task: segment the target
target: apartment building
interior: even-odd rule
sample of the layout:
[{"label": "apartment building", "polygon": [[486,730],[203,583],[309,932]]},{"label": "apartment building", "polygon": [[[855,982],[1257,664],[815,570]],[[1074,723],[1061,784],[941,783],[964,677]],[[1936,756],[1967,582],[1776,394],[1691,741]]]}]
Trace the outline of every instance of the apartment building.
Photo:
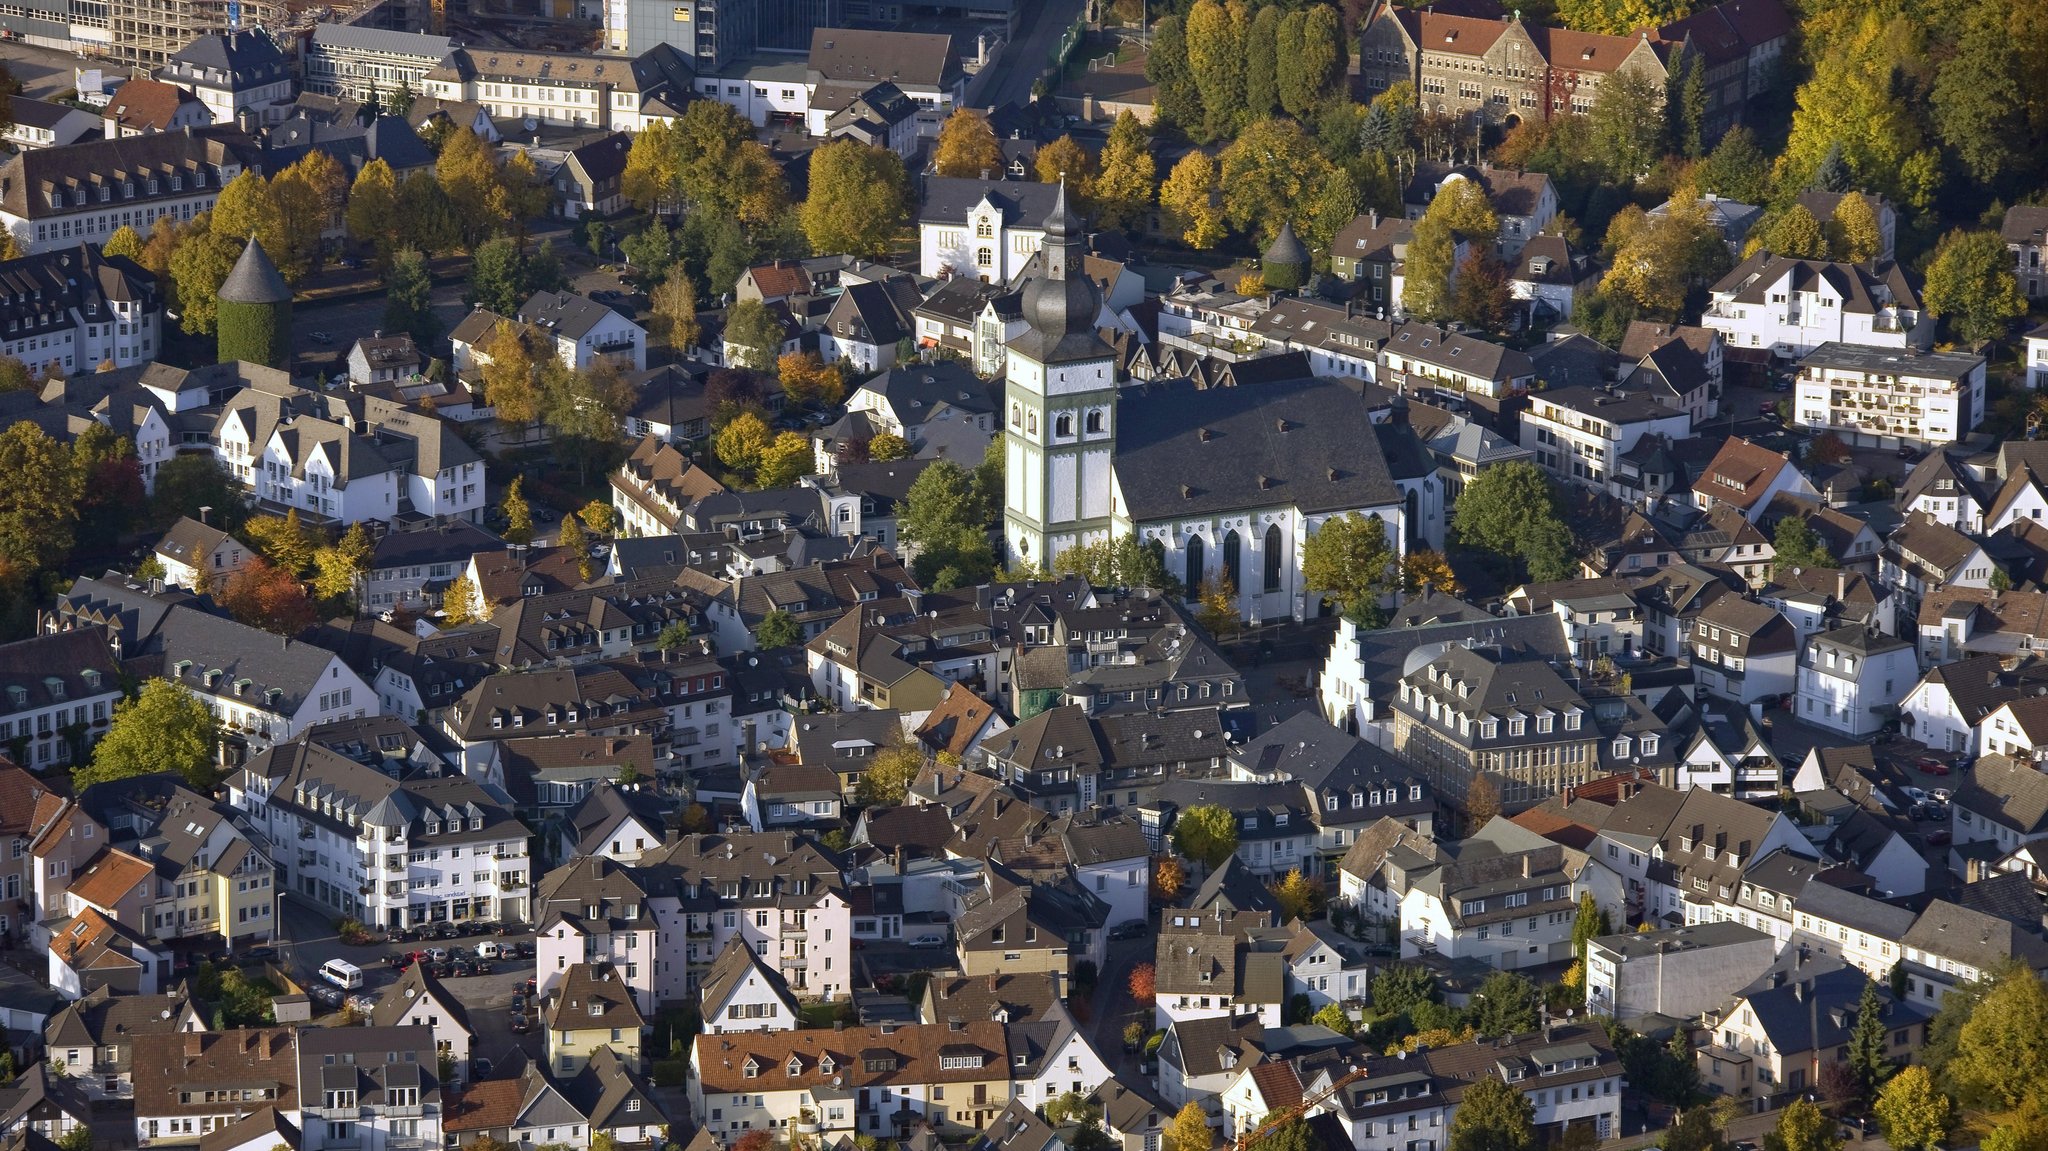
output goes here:
[{"label": "apartment building", "polygon": [[690,1092],[693,1114],[704,1116],[705,1129],[726,1141],[745,1131],[816,1128],[819,1137],[831,1139],[862,1135],[891,1139],[906,1137],[921,1120],[942,1136],[961,1137],[982,1132],[1010,1102],[1010,1051],[1005,1025],[989,1019],[943,1023],[849,1027],[842,1030],[770,1031],[699,1035],[693,1047]]},{"label": "apartment building", "polygon": [[301,1138],[300,1151],[339,1151],[367,1147],[390,1151],[429,1151],[442,1147],[443,1087],[436,1064],[428,1058],[436,1043],[433,1029],[423,1026],[369,1026],[342,1028],[306,1028],[298,1031],[296,1064]]},{"label": "apartment building", "polygon": [[[1696,1054],[1702,1081],[1711,1090],[1742,1100],[1771,1101],[1818,1087],[1826,1067],[1843,1061],[1858,1018],[1863,990],[1872,980],[1852,966],[1830,966],[1824,956],[1807,959],[1803,950],[1788,970],[1782,961],[1761,986],[1745,991],[1719,1011],[1706,1016],[1712,1042]],[[1920,1047],[1931,1011],[1897,1000],[1881,984],[1878,990],[1888,1058],[1903,1063]]]},{"label": "apartment building", "polygon": [[635,1005],[635,996],[609,963],[578,963],[568,967],[542,1004],[547,1064],[555,1075],[567,1078],[584,1069],[598,1050],[609,1049],[630,1070],[643,1070],[642,1044],[649,1024]]},{"label": "apartment building", "polygon": [[1701,324],[1720,332],[1728,349],[1796,360],[1831,342],[1897,349],[1931,343],[1932,319],[1925,314],[1917,289],[1901,266],[1887,262],[1869,266],[1781,256],[1759,250],[1713,284]]},{"label": "apartment building", "polygon": [[1474,649],[1452,646],[1399,679],[1396,695],[1389,702],[1394,718],[1393,751],[1425,773],[1438,794],[1461,806],[1475,776],[1484,771],[1497,781],[1504,809],[1517,810],[1604,773],[1597,744],[1602,740],[1588,702],[1547,663],[1536,659],[1498,661]]},{"label": "apartment building", "polygon": [[920,237],[919,275],[940,276],[951,271],[997,284],[1013,283],[1039,249],[1045,237],[1044,222],[1051,213],[1060,187],[1054,184],[988,179],[931,177],[925,181],[923,200],[917,218]]},{"label": "apartment building", "polygon": [[314,522],[350,524],[367,520],[389,520],[410,514],[481,521],[489,491],[481,458],[449,422],[373,395],[356,398],[359,409],[328,396],[305,392],[279,380],[270,388],[245,390],[225,404],[214,426],[214,455],[264,506],[280,513],[293,509]]},{"label": "apartment building", "polygon": [[624,314],[584,297],[567,292],[541,291],[529,298],[514,317],[516,321],[539,331],[563,365],[573,371],[586,371],[597,358],[607,358],[636,372],[646,369],[646,332]]},{"label": "apartment building", "polygon": [[0,263],[0,322],[6,325],[0,339],[0,353],[25,364],[33,376],[68,375],[72,372],[131,367],[151,362],[159,348],[163,302],[155,278],[127,258],[104,259],[96,246],[78,242]]},{"label": "apartment building", "polygon": [[243,126],[251,131],[283,121],[292,107],[295,83],[285,57],[268,33],[258,28],[237,29],[201,35],[174,52],[157,73],[158,79],[192,91],[207,108],[214,124]]},{"label": "apartment building", "polygon": [[340,23],[316,23],[302,56],[307,91],[362,102],[374,95],[385,96],[408,90],[417,95],[426,93],[425,76],[446,58],[454,45],[449,37]]},{"label": "apartment building", "polygon": [[1667,76],[1671,45],[1648,34],[1608,36],[1528,24],[1506,15],[1493,19],[1384,4],[1377,5],[1361,34],[1359,70],[1367,91],[1379,92],[1400,81],[1414,85],[1423,110],[1511,126],[1524,120],[1589,114],[1602,81],[1621,71],[1637,72],[1656,81],[1660,91]]},{"label": "apartment building", "polygon": [[632,58],[480,46],[455,48],[424,74],[422,94],[446,102],[479,104],[491,118],[565,127],[639,131],[651,120],[674,115],[663,107],[680,107],[691,90],[691,69],[686,58],[668,45],[658,45]]},{"label": "apartment building", "polygon": [[698,986],[723,947],[736,936],[751,946],[783,976],[794,995],[832,1000],[849,995],[852,987],[852,897],[834,858],[810,837],[792,831],[772,831],[686,836],[641,861],[675,877],[680,901],[656,905],[661,925],[661,965],[658,977],[662,1000],[683,998]]},{"label": "apartment building", "polygon": [[1539,465],[1567,482],[1604,491],[1614,478],[1618,463],[1647,435],[1681,439],[1691,435],[1691,413],[1667,406],[1647,392],[1608,387],[1577,386],[1543,390],[1532,395],[1521,419],[1521,446],[1533,452]]},{"label": "apartment building", "polygon": [[230,800],[273,845],[282,879],[296,893],[346,916],[386,929],[471,920],[523,923],[531,921],[529,830],[477,786],[461,776],[417,776],[403,781],[303,739],[271,749],[251,760],[229,784]]},{"label": "apartment building", "polygon": [[1935,448],[1962,441],[1986,416],[1986,360],[1982,356],[1953,352],[1919,352],[1910,347],[1889,349],[1828,341],[1801,358],[1794,399],[1794,422],[1804,428],[1829,431],[1851,446],[1883,448]]},{"label": "apartment building", "polygon": [[109,729],[113,707],[122,698],[121,667],[101,637],[91,632],[69,632],[43,635],[0,645],[0,747],[18,765],[40,773],[86,762],[91,748]]},{"label": "apartment building", "polygon": [[263,171],[260,151],[250,138],[234,127],[216,127],[114,139],[90,140],[67,146],[24,151],[0,164],[0,224],[12,234],[21,251],[31,255],[75,247],[80,241],[101,244],[124,225],[146,234],[166,214],[182,223],[211,208],[220,190],[246,168]]},{"label": "apartment building", "polygon": [[1433,393],[1449,393],[1452,398],[1477,397],[1494,401],[1528,390],[1535,382],[1535,369],[1526,354],[1485,340],[1413,320],[1397,327],[1381,350],[1379,358],[1379,381],[1401,392],[1431,399]]},{"label": "apartment building", "polygon": [[[208,1136],[266,1108],[289,1114],[300,1107],[299,1043],[315,1029],[271,1028],[139,1034],[133,1040],[134,1117],[132,1134],[140,1148],[197,1147]],[[324,1031],[324,1035],[348,1036],[354,1029]]]},{"label": "apartment building", "polygon": [[1689,1019],[1722,1006],[1775,959],[1778,942],[1770,935],[1731,921],[1595,938],[1588,945],[1585,972],[1587,1012],[1624,1021],[1655,1015]]},{"label": "apartment building", "polygon": [[1808,641],[1800,654],[1796,695],[1797,710],[1801,719],[1857,738],[1873,735],[1884,725],[1887,710],[1899,703],[1920,679],[1915,644],[1852,625],[1817,635]]}]

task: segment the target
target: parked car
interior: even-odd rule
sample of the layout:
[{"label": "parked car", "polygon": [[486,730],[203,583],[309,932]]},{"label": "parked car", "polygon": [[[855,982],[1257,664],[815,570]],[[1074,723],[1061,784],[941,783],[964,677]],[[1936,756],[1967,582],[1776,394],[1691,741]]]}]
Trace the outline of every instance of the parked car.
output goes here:
[{"label": "parked car", "polygon": [[947,940],[943,933],[933,932],[925,932],[908,939],[908,946],[921,949],[945,947]]},{"label": "parked car", "polygon": [[1901,793],[1911,800],[1917,803],[1924,803],[1929,797],[1927,792],[1916,786],[1907,785],[1900,788]]},{"label": "parked car", "polygon": [[489,1058],[477,1057],[472,1060],[472,1074],[474,1079],[486,1079],[490,1074],[494,1065]]},{"label": "parked car", "polygon": [[316,330],[309,334],[314,342],[325,345],[334,342],[332,337],[328,332]]},{"label": "parked car", "polygon": [[239,961],[244,965],[257,965],[276,961],[280,954],[275,946],[263,945],[244,949],[239,956]]},{"label": "parked car", "polygon": [[532,1025],[531,1017],[522,1012],[512,1016],[510,1027],[511,1031],[516,1034],[525,1034],[531,1031]]},{"label": "parked car", "polygon": [[1144,937],[1149,927],[1145,920],[1135,919],[1123,922],[1112,928],[1109,934],[1109,939],[1113,941],[1139,939]]},{"label": "parked car", "polygon": [[1928,832],[1925,838],[1927,843],[1931,846],[1945,846],[1951,843],[1952,835],[1950,830],[1944,827],[1935,829]]},{"label": "parked car", "polygon": [[310,984],[306,989],[309,998],[331,1010],[340,1008],[344,1001],[344,994],[339,988],[323,983]]},{"label": "parked car", "polygon": [[440,947],[429,947],[422,953],[429,962],[437,964],[446,963],[452,958],[451,953],[448,949]]},{"label": "parked car", "polygon": [[1931,756],[1923,756],[1916,761],[1916,768],[1927,775],[1946,776],[1950,774],[1951,768],[1944,760]]}]

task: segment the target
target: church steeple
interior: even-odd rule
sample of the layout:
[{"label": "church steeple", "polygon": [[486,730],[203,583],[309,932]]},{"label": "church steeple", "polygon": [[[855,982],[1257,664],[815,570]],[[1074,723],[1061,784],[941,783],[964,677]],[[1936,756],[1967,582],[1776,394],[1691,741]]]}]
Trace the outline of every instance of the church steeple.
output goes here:
[{"label": "church steeple", "polygon": [[1095,284],[1086,276],[1083,252],[1085,238],[1080,221],[1069,208],[1066,183],[1061,180],[1053,208],[1043,222],[1044,238],[1041,245],[1044,273],[1027,284],[1022,301],[1022,312],[1030,330],[1023,339],[1035,345],[1025,350],[1042,362],[1096,357],[1108,352],[1094,332],[1101,301]]}]

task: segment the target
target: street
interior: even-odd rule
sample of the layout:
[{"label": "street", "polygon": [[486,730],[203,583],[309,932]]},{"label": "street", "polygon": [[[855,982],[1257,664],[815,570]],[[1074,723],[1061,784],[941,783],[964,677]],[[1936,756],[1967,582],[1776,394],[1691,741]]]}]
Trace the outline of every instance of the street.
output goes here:
[{"label": "street", "polygon": [[995,73],[986,81],[976,102],[981,107],[998,107],[1007,103],[1022,106],[1030,102],[1034,85],[1049,62],[1049,55],[1061,35],[1079,15],[1082,7],[1081,0],[1047,0],[1043,3],[1022,5],[1017,32],[1006,42],[994,67]]}]

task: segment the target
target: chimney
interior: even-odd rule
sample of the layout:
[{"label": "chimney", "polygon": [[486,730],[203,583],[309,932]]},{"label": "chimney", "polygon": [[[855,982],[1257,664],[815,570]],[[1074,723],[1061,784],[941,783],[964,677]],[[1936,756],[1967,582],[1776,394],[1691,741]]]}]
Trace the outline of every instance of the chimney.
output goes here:
[{"label": "chimney", "polygon": [[1793,984],[1793,990],[1795,998],[1798,1002],[1804,1003],[1807,997],[1808,981],[1803,980]]},{"label": "chimney", "polygon": [[1837,602],[1846,602],[1847,578],[1849,573],[1844,570],[1837,570]]},{"label": "chimney", "polygon": [[1523,878],[1532,878],[1532,854],[1525,852],[1521,858],[1521,868]]}]

